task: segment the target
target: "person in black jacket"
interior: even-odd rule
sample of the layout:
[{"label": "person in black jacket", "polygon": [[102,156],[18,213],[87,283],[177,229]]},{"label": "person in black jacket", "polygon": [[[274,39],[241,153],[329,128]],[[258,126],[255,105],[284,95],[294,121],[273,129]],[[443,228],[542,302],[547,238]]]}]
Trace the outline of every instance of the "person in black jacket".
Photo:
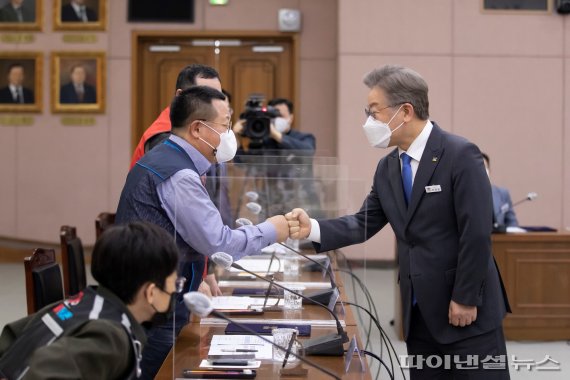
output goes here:
[{"label": "person in black jacket", "polygon": [[177,277],[178,250],[171,236],[158,226],[144,222],[134,222],[126,225],[115,226],[105,231],[96,243],[92,255],[91,272],[99,286],[89,286],[75,296],[48,306],[38,312],[6,325],[0,337],[0,378],[51,379],[73,378],[78,379],[134,379],[140,376],[140,356],[147,337],[140,323],[147,321],[157,321],[171,313],[176,293],[181,290],[184,280]]},{"label": "person in black jacket", "polygon": [[86,69],[81,65],[74,65],[70,72],[70,77],[71,81],[60,88],[60,103],[64,104],[75,103],[96,103],[96,91],[94,87],[86,83]]},{"label": "person in black jacket", "polygon": [[61,22],[91,22],[98,21],[98,17],[96,12],[90,8],[85,5],[85,0],[71,0],[69,4],[62,6],[61,11]]},{"label": "person in black jacket", "polygon": [[35,16],[34,11],[30,9],[24,4],[24,0],[10,0],[7,4],[0,9],[0,22],[16,23],[33,22],[35,21]]},{"label": "person in black jacket", "polygon": [[0,89],[0,103],[7,104],[13,103],[16,104],[33,104],[35,100],[33,91],[23,86],[24,78],[25,78],[24,67],[19,63],[14,63],[9,66],[7,74],[8,86],[4,87]]}]

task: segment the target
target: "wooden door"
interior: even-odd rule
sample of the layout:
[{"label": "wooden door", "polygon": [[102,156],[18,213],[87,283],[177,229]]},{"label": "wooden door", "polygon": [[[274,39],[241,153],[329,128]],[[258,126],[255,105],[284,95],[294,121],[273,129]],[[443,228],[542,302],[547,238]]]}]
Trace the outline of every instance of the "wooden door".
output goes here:
[{"label": "wooden door", "polygon": [[295,101],[295,45],[296,39],[294,35],[281,35],[253,34],[241,35],[224,32],[216,34],[197,33],[188,35],[154,32],[150,34],[135,34],[136,50],[133,65],[132,147],[136,146],[141,136],[163,109],[169,105],[174,95],[177,75],[182,68],[193,63],[200,63],[212,66],[220,73],[223,88],[232,94],[232,105],[236,118],[242,112],[247,99],[251,93],[262,93],[267,100],[276,97],[284,97]]}]

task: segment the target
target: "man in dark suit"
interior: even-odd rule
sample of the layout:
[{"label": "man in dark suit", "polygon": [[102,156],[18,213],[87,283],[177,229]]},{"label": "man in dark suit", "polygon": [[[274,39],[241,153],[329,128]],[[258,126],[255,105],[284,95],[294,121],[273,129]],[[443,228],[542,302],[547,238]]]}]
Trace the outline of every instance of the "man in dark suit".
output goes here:
[{"label": "man in dark suit", "polygon": [[15,63],[9,66],[7,78],[8,78],[8,86],[0,89],[0,103],[6,104],[10,103],[19,104],[33,104],[35,100],[33,91],[27,88],[23,87],[24,77],[24,68],[20,63]]},{"label": "man in dark suit", "polygon": [[86,69],[81,65],[74,65],[70,72],[70,77],[71,81],[60,88],[60,103],[64,104],[75,103],[96,103],[96,91],[94,87],[85,82],[86,76]]},{"label": "man in dark suit", "polygon": [[61,11],[61,22],[91,22],[98,21],[97,13],[93,10],[85,5],[85,0],[71,0],[69,4],[62,6]]},{"label": "man in dark suit", "polygon": [[367,115],[364,131],[371,145],[382,148],[393,146],[397,147],[379,162],[373,181],[372,189],[358,213],[335,219],[317,221],[309,218],[303,209],[295,209],[288,215],[291,238],[310,238],[318,251],[326,251],[365,241],[389,223],[396,234],[399,268],[400,293],[402,302],[404,335],[408,350],[411,379],[508,379],[509,375],[502,321],[509,307],[499,273],[491,253],[492,204],[491,189],[479,148],[467,140],[444,131],[428,117],[428,86],[419,74],[407,68],[389,65],[373,71],[366,76],[364,82],[369,88]]},{"label": "man in dark suit", "polygon": [[[497,226],[512,227],[518,227],[518,221],[512,203],[511,197],[508,189],[492,184],[493,212],[494,218],[494,222]],[[488,155],[484,153],[482,153],[487,173],[490,178],[490,159]]]},{"label": "man in dark suit", "polygon": [[0,9],[0,22],[20,23],[23,22],[35,22],[35,16],[34,11],[30,9],[24,5],[24,0],[11,0],[10,2]]}]

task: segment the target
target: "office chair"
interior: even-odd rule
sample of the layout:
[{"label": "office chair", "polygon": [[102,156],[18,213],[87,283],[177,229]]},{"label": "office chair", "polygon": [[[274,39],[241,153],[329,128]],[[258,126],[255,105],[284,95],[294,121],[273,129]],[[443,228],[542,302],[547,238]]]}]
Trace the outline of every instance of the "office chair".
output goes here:
[{"label": "office chair", "polygon": [[102,233],[107,229],[113,225],[114,225],[115,221],[115,213],[103,212],[101,212],[97,217],[95,222],[96,234],[96,239],[98,240]]},{"label": "office chair", "polygon": [[75,227],[69,226],[62,226],[60,229],[60,239],[62,256],[63,278],[65,297],[69,297],[78,293],[86,287],[86,274],[83,245],[81,241],[77,236]]},{"label": "office chair", "polygon": [[63,300],[63,287],[60,267],[55,258],[55,250],[39,248],[34,250],[31,256],[25,258],[24,262],[26,289],[27,309],[29,315],[52,303]]}]

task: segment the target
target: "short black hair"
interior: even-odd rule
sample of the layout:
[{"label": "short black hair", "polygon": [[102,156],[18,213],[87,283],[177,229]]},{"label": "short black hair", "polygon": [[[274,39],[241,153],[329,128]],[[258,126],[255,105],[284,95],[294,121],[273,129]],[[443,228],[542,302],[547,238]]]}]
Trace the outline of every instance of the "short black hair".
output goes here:
[{"label": "short black hair", "polygon": [[222,88],[222,92],[226,97],[229,104],[230,102],[230,105],[232,101],[232,97],[231,93],[230,93],[226,90]]},{"label": "short black hair", "polygon": [[21,63],[17,62],[15,63],[13,63],[9,65],[7,70],[7,74],[11,74],[10,73],[13,68],[20,67],[23,69],[24,69],[23,65]]},{"label": "short black hair", "polygon": [[109,289],[126,304],[131,304],[134,300],[137,293],[143,285],[150,282],[155,284],[159,287],[164,288],[166,279],[177,269],[179,252],[173,238],[163,229],[148,222],[134,222],[127,224],[113,226],[104,232],[95,244],[92,256],[91,271],[94,279],[101,285]]},{"label": "short black hair", "polygon": [[490,167],[490,159],[488,155],[487,154],[482,152],[482,154],[481,152],[483,158],[486,162],[488,167]]},{"label": "short black hair", "polygon": [[177,78],[175,91],[179,89],[183,90],[196,85],[196,79],[198,78],[211,79],[215,78],[220,79],[218,72],[212,67],[200,64],[191,64],[182,69],[179,74]]},{"label": "short black hair", "polygon": [[212,104],[212,100],[217,99],[222,100],[226,99],[225,95],[221,92],[213,88],[206,86],[194,86],[184,90],[177,96],[173,98],[170,108],[170,116],[171,124],[173,129],[183,127],[195,120],[210,120],[216,116],[216,112]]},{"label": "short black hair", "polygon": [[294,110],[293,104],[290,100],[283,98],[277,98],[273,99],[268,102],[268,106],[273,106],[284,104],[286,105],[290,114],[293,114],[293,108]]}]

